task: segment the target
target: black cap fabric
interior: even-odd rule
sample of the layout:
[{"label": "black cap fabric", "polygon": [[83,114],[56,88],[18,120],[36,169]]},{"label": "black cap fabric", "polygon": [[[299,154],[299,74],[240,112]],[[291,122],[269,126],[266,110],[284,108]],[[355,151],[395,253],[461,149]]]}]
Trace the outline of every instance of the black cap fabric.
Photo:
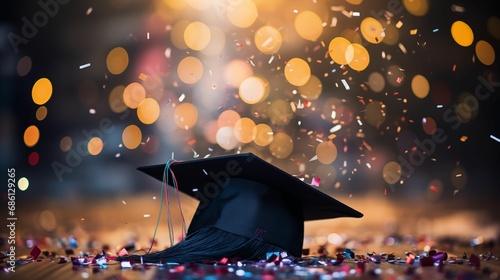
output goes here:
[{"label": "black cap fabric", "polygon": [[[167,177],[170,185],[174,185],[174,177],[179,191],[199,200],[200,202],[188,229],[187,236],[205,228],[217,228],[234,235],[251,239],[255,238],[283,249],[296,256],[300,256],[302,251],[304,228],[304,221],[336,218],[341,217],[363,217],[361,213],[335,199],[316,188],[295,177],[251,153],[236,154],[205,158],[171,162],[168,167],[171,173]],[[166,164],[139,167],[138,169],[163,182]]]}]

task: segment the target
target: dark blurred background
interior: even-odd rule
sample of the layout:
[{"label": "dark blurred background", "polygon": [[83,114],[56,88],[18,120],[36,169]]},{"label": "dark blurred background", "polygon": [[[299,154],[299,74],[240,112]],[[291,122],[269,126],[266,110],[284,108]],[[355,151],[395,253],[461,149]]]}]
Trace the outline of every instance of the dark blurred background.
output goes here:
[{"label": "dark blurred background", "polygon": [[[1,74],[1,169],[14,168],[17,181],[16,202],[20,237],[50,236],[54,238],[76,235],[82,239],[121,244],[129,238],[148,240],[156,223],[161,183],[135,170],[139,166],[166,162],[170,158],[182,160],[242,152],[252,152],[307,182],[319,177],[319,189],[364,212],[365,218],[352,222],[340,221],[336,225],[355,234],[378,228],[385,235],[399,231],[414,234],[459,236],[463,238],[497,238],[500,231],[498,200],[500,196],[500,143],[498,62],[495,55],[500,43],[500,20],[494,1],[271,1],[221,0],[213,1],[107,0],[103,1],[42,0],[38,1],[9,1],[3,4],[0,28]],[[345,38],[369,53],[369,61],[361,70],[333,61],[329,50],[330,42],[337,37]],[[156,118],[147,107],[143,115],[154,119],[149,125],[140,119],[137,108],[127,107],[122,98],[126,87],[137,82],[160,111]],[[295,85],[285,75],[286,65],[293,57],[306,61],[317,81],[308,88]],[[250,76],[260,76],[268,93],[258,104],[247,104],[239,95],[238,81]],[[264,144],[235,138],[230,129],[239,118],[249,118],[255,123],[240,128],[246,135],[257,124],[266,124],[273,133],[264,133]],[[282,44],[274,53],[263,53],[254,38],[261,26],[271,26],[280,33]],[[34,87],[43,77],[50,81],[52,89],[46,102],[34,103]],[[197,73],[197,64],[189,64],[183,75],[179,66],[185,57],[195,57],[204,67]],[[312,11],[310,29],[296,19],[302,11]],[[312,227],[311,235],[326,235],[331,224],[319,224]],[[116,48],[124,48],[126,56],[115,55],[114,67],[121,68],[116,74],[108,62]],[[193,116],[193,106],[199,116],[190,127],[180,125]],[[202,27],[209,27],[208,47],[197,49],[207,32]],[[186,26],[194,22],[203,23],[188,36]],[[2,206],[8,202],[6,182],[1,190]],[[238,113],[237,118],[221,119],[228,110]],[[140,133],[122,134],[132,124]],[[185,103],[194,105],[183,111],[175,110]],[[234,17],[241,24],[248,18],[248,26],[235,26]],[[452,25],[458,21],[463,23],[453,34]],[[188,211],[193,211],[195,202],[187,201]],[[323,22],[320,29],[314,22],[318,17]],[[195,82],[185,82],[197,75],[202,76]],[[376,35],[378,41],[370,42],[369,34]],[[355,51],[355,59],[367,59]],[[258,15],[252,19],[253,7]],[[8,209],[1,209],[3,218]]]}]

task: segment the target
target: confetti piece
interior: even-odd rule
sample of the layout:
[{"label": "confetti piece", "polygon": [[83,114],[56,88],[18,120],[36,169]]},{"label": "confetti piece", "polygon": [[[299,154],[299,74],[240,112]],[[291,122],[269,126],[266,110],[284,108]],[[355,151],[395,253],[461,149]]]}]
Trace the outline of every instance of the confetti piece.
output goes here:
[{"label": "confetti piece", "polygon": [[402,21],[398,21],[395,26],[397,27],[395,28],[399,28],[398,29],[402,27],[403,26],[403,22]]},{"label": "confetti piece", "polygon": [[182,96],[179,97],[179,102],[182,102],[185,98],[186,97],[184,93],[180,95]]},{"label": "confetti piece", "polygon": [[407,54],[407,50],[406,49],[402,43],[399,43],[398,45],[401,50],[404,54]]},{"label": "confetti piece", "polygon": [[410,35],[416,35],[418,33],[418,29],[414,29],[410,30]]},{"label": "confetti piece", "polygon": [[340,130],[342,127],[342,126],[343,125],[339,124],[335,126],[330,129],[330,133],[333,133]]},{"label": "confetti piece", "polygon": [[89,113],[91,114],[95,114],[96,112],[96,110],[94,109],[89,109]]},{"label": "confetti piece", "polygon": [[79,69],[83,69],[91,66],[91,63],[87,63],[82,65],[81,66],[80,64]]},{"label": "confetti piece", "polygon": [[352,16],[358,17],[359,15],[360,17],[360,12],[352,12]]},{"label": "confetti piece", "polygon": [[143,81],[145,81],[146,80],[148,76],[146,74],[142,73],[141,73],[138,78]]},{"label": "confetti piece", "polygon": [[346,81],[344,80],[346,79],[341,79],[342,82],[346,90],[350,90],[350,88]]},{"label": "confetti piece", "polygon": [[467,136],[462,136],[460,139],[461,142],[466,142],[468,138]]},{"label": "confetti piece", "polygon": [[499,142],[500,142],[500,138],[493,136],[495,135],[490,135],[490,139],[491,138],[496,141]]},{"label": "confetti piece", "polygon": [[91,14],[93,10],[93,8],[91,7],[89,7],[86,12],[86,14],[87,16]]},{"label": "confetti piece", "polygon": [[144,216],[143,214],[144,218],[149,218],[150,216],[150,214],[144,214]]},{"label": "confetti piece", "polygon": [[126,204],[126,203],[123,199],[122,202],[125,206]]}]

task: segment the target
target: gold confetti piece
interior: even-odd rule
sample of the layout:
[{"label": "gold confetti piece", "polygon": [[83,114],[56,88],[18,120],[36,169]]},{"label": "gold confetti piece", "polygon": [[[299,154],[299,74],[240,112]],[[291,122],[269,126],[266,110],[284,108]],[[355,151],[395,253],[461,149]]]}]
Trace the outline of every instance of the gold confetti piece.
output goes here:
[{"label": "gold confetti piece", "polygon": [[402,27],[403,26],[403,22],[402,21],[398,21],[395,26],[397,27],[395,28],[399,28],[398,29]]},{"label": "gold confetti piece", "polygon": [[146,74],[142,73],[141,73],[138,78],[143,81],[145,81],[146,80],[148,76]]},{"label": "gold confetti piece", "polygon": [[410,35],[416,35],[418,31],[418,29],[414,29],[410,30]]},{"label": "gold confetti piece", "polygon": [[465,135],[461,137],[460,140],[462,142],[466,142],[468,138],[468,136],[465,136]]},{"label": "gold confetti piece", "polygon": [[126,203],[123,199],[122,202],[125,206],[126,204]]}]

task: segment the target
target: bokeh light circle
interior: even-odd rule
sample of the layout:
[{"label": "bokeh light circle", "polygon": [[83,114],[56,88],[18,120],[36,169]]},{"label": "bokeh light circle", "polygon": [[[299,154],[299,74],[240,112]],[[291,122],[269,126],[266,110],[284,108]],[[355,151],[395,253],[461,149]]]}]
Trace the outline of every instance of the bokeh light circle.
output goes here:
[{"label": "bokeh light circle", "polygon": [[138,118],[142,123],[147,124],[151,124],[155,122],[156,122],[159,117],[160,113],[160,107],[158,103],[155,99],[151,98],[146,98],[140,102],[137,108],[137,114]]},{"label": "bokeh light circle", "polygon": [[402,174],[402,169],[399,163],[392,161],[384,165],[382,173],[383,178],[385,182],[389,184],[393,184],[397,183],[400,179]]},{"label": "bokeh light circle", "polygon": [[123,145],[127,148],[132,150],[137,148],[140,144],[142,140],[142,133],[139,127],[133,124],[128,126],[123,130],[122,135],[122,139]]},{"label": "bokeh light circle", "polygon": [[411,82],[411,86],[413,94],[417,97],[422,99],[428,96],[430,89],[430,85],[428,81],[424,76],[420,75],[415,75],[412,80]]},{"label": "bokeh light circle", "polygon": [[369,75],[368,80],[368,85],[371,90],[378,93],[379,92],[383,91],[383,90],[385,87],[385,80],[382,74],[378,72],[373,72]]},{"label": "bokeh light circle", "polygon": [[499,40],[500,40],[500,18],[495,16],[491,16],[493,17],[489,17],[487,23],[487,29],[489,33],[494,39]]},{"label": "bokeh light circle", "polygon": [[284,68],[284,74],[287,81],[291,84],[295,86],[302,86],[306,84],[310,78],[311,74],[311,70],[309,64],[304,60],[300,58],[291,58],[286,64]]},{"label": "bokeh light circle", "polygon": [[287,134],[283,132],[279,132],[274,135],[273,140],[268,146],[269,150],[273,156],[279,159],[283,159],[287,157],[293,152],[294,144],[292,138]]},{"label": "bokeh light circle", "polygon": [[380,102],[379,102],[374,101],[368,104],[367,104],[365,112],[365,118],[369,124],[374,125],[372,126],[378,127],[384,122],[386,117],[385,106]]},{"label": "bokeh light circle", "polygon": [[45,119],[48,113],[47,107],[43,106],[41,106],[37,109],[36,114],[36,119],[39,121],[41,121]]},{"label": "bokeh light circle", "polygon": [[254,143],[260,146],[264,147],[268,145],[273,141],[274,135],[272,129],[269,125],[260,123],[262,124],[257,124],[254,128],[254,132],[253,134],[255,135],[254,139]]},{"label": "bokeh light circle", "polygon": [[312,41],[316,41],[321,35],[323,31],[323,23],[321,19],[315,12],[308,10],[304,10],[299,13],[296,17],[294,23],[294,27],[297,32],[299,36],[306,40]]},{"label": "bokeh light circle", "polygon": [[37,126],[35,125],[31,125],[25,130],[23,140],[24,138],[24,142],[27,147],[31,147],[35,146],[38,142],[40,137],[40,132]]},{"label": "bokeh light circle", "polygon": [[185,102],[186,103],[182,103],[175,108],[174,115],[174,119],[176,124],[179,128],[186,129],[186,130],[191,128],[197,123],[198,119],[198,111],[196,107],[196,106],[191,103]]},{"label": "bokeh light circle", "polygon": [[[346,56],[346,60],[351,62],[347,63],[352,69],[357,71],[361,71],[365,70],[368,66],[370,62],[370,56],[367,50],[363,45],[355,43],[353,43],[350,48],[347,49]],[[351,60],[351,55],[349,53],[352,48],[352,58]]]},{"label": "bokeh light circle", "polygon": [[200,51],[206,47],[209,43],[211,38],[211,34],[210,29],[207,25],[202,22],[198,21],[194,21],[187,26],[184,31],[184,39],[186,46],[194,50]]},{"label": "bokeh light circle", "polygon": [[435,120],[433,118],[429,117],[426,117],[422,119],[422,127],[425,133],[429,135],[433,135],[436,132],[437,128],[437,124]]},{"label": "bokeh light circle", "polygon": [[50,232],[54,231],[55,230],[57,225],[57,221],[55,216],[53,212],[49,210],[45,210],[41,212],[39,218],[40,225],[45,231]]},{"label": "bokeh light circle", "polygon": [[321,81],[317,76],[313,75],[311,75],[309,80],[308,80],[306,84],[303,85],[298,88],[298,91],[301,96],[302,97],[308,100],[315,100],[319,98],[323,90],[323,86]]},{"label": "bokeh light circle", "polygon": [[330,56],[334,62],[341,65],[345,65],[349,63],[351,61],[348,61],[346,57],[346,53],[347,49],[351,46],[351,42],[345,38],[341,37],[335,37],[330,41],[329,46],[328,52]]},{"label": "bokeh light circle", "polygon": [[415,16],[423,16],[427,14],[429,7],[429,5],[428,0],[403,0],[403,5],[407,11],[411,14]]},{"label": "bokeh light circle", "polygon": [[182,82],[189,84],[194,84],[200,80],[203,75],[204,68],[202,63],[197,57],[189,56],[182,59],[179,63],[177,69],[177,73]]},{"label": "bokeh light circle", "polygon": [[237,1],[230,1],[228,6],[227,13],[228,20],[235,26],[241,28],[245,28],[249,27],[254,23],[258,16],[258,11],[257,6],[254,1],[246,0],[239,0]]},{"label": "bokeh light circle", "polygon": [[36,81],[32,88],[32,98],[34,103],[38,105],[42,105],[49,101],[51,97],[53,92],[53,88],[52,84],[48,78],[40,78],[40,79]]},{"label": "bokeh light circle", "polygon": [[128,107],[132,109],[136,109],[138,107],[139,103],[143,101],[146,97],[146,91],[143,85],[137,82],[133,82],[126,86],[123,92],[123,98],[124,104]]},{"label": "bokeh light circle", "polygon": [[289,103],[286,101],[282,99],[278,99],[274,101],[273,101],[269,107],[268,106],[267,114],[273,125],[285,125],[289,123],[293,117],[293,112]]},{"label": "bokeh light circle", "polygon": [[280,50],[282,43],[282,37],[280,31],[275,28],[267,25],[260,28],[255,32],[254,39],[255,45],[259,51],[265,54],[272,54],[277,52]]},{"label": "bokeh light circle", "polygon": [[237,111],[229,109],[224,111],[218,116],[217,123],[219,128],[220,127],[224,127],[226,126],[233,127],[237,120],[238,121],[240,119],[240,115]]},{"label": "bokeh light circle", "polygon": [[32,152],[28,157],[28,162],[30,166],[34,166],[38,164],[39,162],[39,158],[40,160],[39,154],[36,152]]},{"label": "bokeh light circle", "polygon": [[103,148],[104,144],[101,138],[97,137],[94,137],[90,139],[87,146],[88,153],[91,155],[96,155],[100,154]]},{"label": "bokeh light circle", "polygon": [[32,67],[32,61],[30,57],[28,56],[24,56],[18,61],[16,70],[17,70],[18,75],[22,77],[23,76],[25,76],[31,71]]},{"label": "bokeh light circle", "polygon": [[126,87],[122,85],[117,85],[119,86],[114,87],[110,93],[109,95],[108,102],[111,110],[115,113],[120,113],[124,112],[127,108],[128,106],[125,104],[123,96]]},{"label": "bokeh light circle", "polygon": [[488,66],[493,64],[495,60],[495,51],[492,46],[492,45],[487,42],[483,40],[479,40],[476,44],[475,48],[475,52],[478,59],[483,64]]},{"label": "bokeh light circle", "polygon": [[250,104],[255,104],[262,101],[266,95],[266,89],[267,83],[260,78],[255,76],[251,76],[243,80],[239,86],[239,96],[245,103]]},{"label": "bokeh light circle", "polygon": [[384,31],[384,27],[382,25],[379,21],[372,17],[366,17],[361,21],[360,26],[360,30],[363,37],[369,42],[373,44],[377,44],[381,43],[384,39],[385,35]]},{"label": "bokeh light circle", "polygon": [[216,140],[219,146],[224,149],[227,150],[231,150],[237,147],[240,143],[235,136],[233,127],[229,126],[225,126],[219,128],[216,134]]},{"label": "bokeh light circle", "polygon": [[[170,33],[170,36],[172,44],[178,49],[183,50],[188,48],[188,47],[185,42],[184,37],[184,32],[186,28],[190,23],[190,21],[184,20],[180,20],[176,22],[175,22]],[[178,2],[182,2],[180,1],[175,1]]]},{"label": "bokeh light circle", "polygon": [[60,141],[59,146],[62,152],[68,152],[72,147],[73,142],[71,137],[69,136],[64,136]]},{"label": "bokeh light circle", "polygon": [[112,74],[116,75],[120,74],[125,71],[129,63],[129,57],[127,52],[124,48],[120,47],[116,47],[109,52],[106,59],[106,63],[108,71]]},{"label": "bokeh light circle", "polygon": [[235,137],[239,142],[244,143],[249,143],[253,141],[255,137],[255,131],[254,129],[256,125],[254,121],[252,119],[248,118],[242,118],[238,120],[237,120],[234,125],[234,133]]},{"label": "bokeh light circle", "polygon": [[26,191],[28,189],[29,185],[29,181],[26,177],[23,177],[19,178],[19,179],[17,183],[19,190],[24,191]]},{"label": "bokeh light circle", "polygon": [[231,86],[237,88],[239,87],[243,80],[253,75],[253,70],[250,64],[244,60],[236,59],[231,61],[225,66],[224,75],[226,83]]},{"label": "bokeh light circle", "polygon": [[466,47],[470,46],[473,42],[474,38],[474,35],[472,30],[468,24],[462,21],[455,21],[451,26],[451,34],[456,43],[460,45],[461,46]]},{"label": "bokeh light circle", "polygon": [[323,141],[316,146],[316,153],[318,161],[322,163],[323,164],[330,164],[336,160],[337,156],[337,148],[333,142],[331,141]]}]

